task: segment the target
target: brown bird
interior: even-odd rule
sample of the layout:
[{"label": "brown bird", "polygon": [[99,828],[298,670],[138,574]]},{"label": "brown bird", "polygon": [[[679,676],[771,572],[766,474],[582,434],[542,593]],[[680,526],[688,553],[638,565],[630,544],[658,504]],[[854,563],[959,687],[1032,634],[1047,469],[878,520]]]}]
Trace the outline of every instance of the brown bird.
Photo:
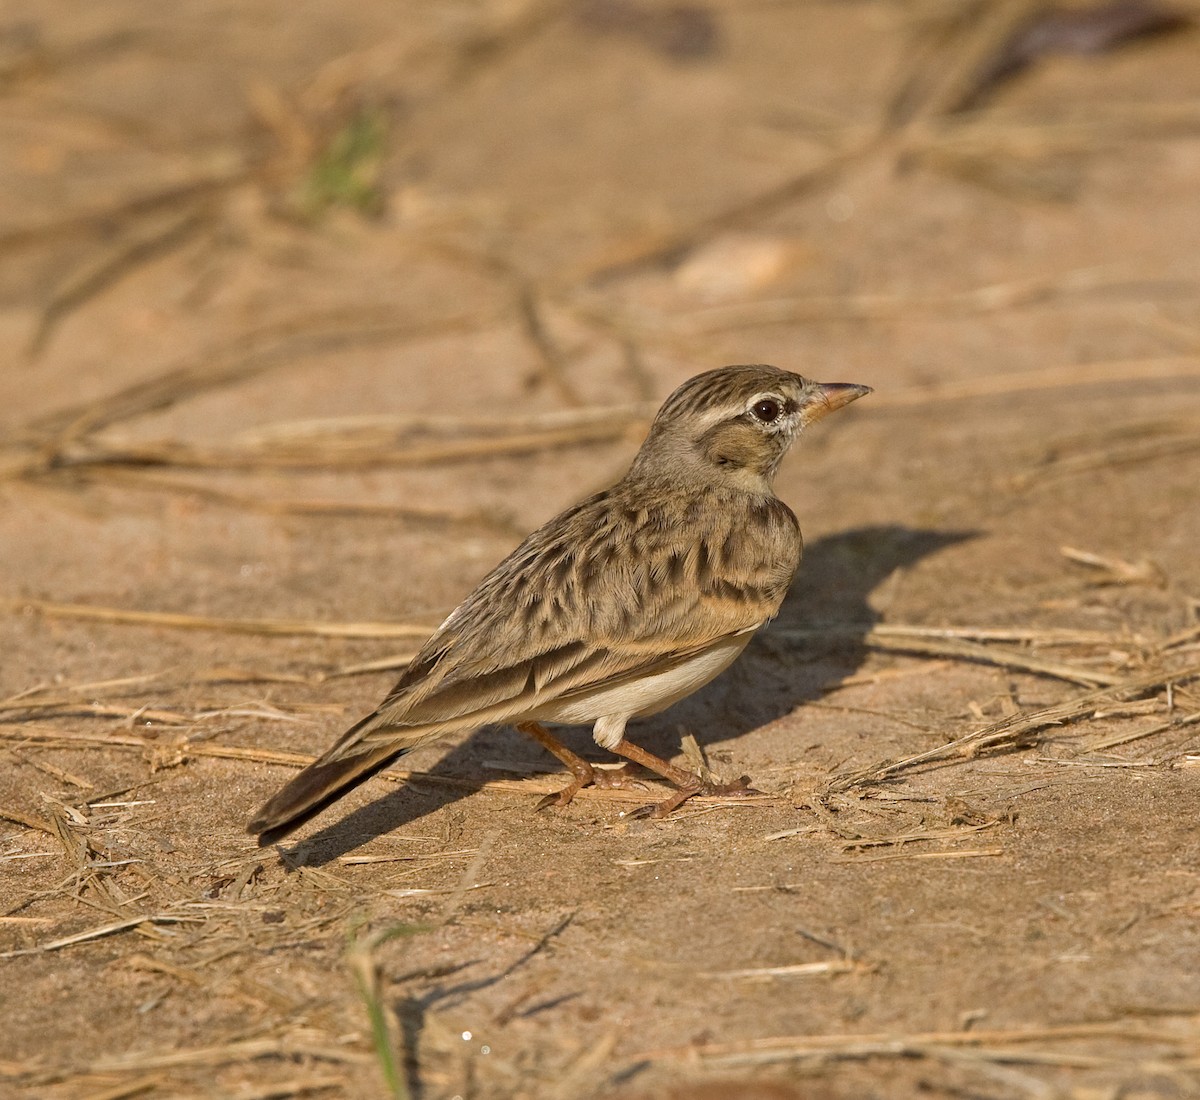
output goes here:
[{"label": "brown bird", "polygon": [[776,615],[799,563],[803,544],[796,517],[771,488],[778,465],[801,429],[871,390],[864,385],[817,383],[774,367],[756,364],[711,370],[685,381],[662,405],[629,471],[616,485],[568,509],[530,535],[476,587],[431,636],[380,707],[355,725],[268,802],[248,826],[263,844],[278,838],[400,756],[427,741],[494,723],[509,723],[534,737],[572,772],[572,781],[539,804],[565,806],[584,785],[624,785],[627,775],[596,770],[547,731],[541,723],[591,724],[597,744],[662,776],[679,791],[647,812],[663,817],[695,793],[745,793],[746,779],[724,786],[709,784],[625,739],[629,719],[658,713],[710,681],[734,662],[756,630]]}]

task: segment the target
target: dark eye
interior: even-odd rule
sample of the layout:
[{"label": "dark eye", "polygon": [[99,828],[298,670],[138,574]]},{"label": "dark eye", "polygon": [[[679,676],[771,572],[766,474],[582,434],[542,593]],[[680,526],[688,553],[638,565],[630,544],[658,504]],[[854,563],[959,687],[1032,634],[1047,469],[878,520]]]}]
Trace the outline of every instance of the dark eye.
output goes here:
[{"label": "dark eye", "polygon": [[752,414],[760,421],[768,424],[773,422],[780,416],[782,409],[780,402],[772,398],[764,398],[754,403],[751,410]]}]

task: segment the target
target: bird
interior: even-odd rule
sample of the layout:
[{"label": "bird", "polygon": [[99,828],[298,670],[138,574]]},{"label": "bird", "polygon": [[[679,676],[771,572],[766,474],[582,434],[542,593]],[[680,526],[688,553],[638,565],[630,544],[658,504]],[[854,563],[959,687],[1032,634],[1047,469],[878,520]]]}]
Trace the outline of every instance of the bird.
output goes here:
[{"label": "bird", "polygon": [[[733,663],[759,629],[777,614],[801,561],[803,542],[797,518],[773,490],[774,476],[795,438],[813,422],[872,391],[862,384],[817,382],[771,365],[736,365],[705,371],[686,380],[664,401],[628,471],[618,482],[563,511],[532,533],[478,584],[427,640],[384,701],[269,799],[247,827],[263,846],[279,839],[386,766],[421,744],[491,724],[509,724],[534,738],[569,770],[571,781],[537,805],[565,807],[584,786],[623,786],[635,782],[630,765],[641,765],[677,788],[670,798],[643,809],[648,816],[664,818],[696,793],[735,795],[753,793],[747,777],[722,785],[666,761],[626,739],[629,720],[658,713],[710,682]],[[623,769],[597,769],[547,730],[545,724],[591,725],[596,744],[629,762]]]}]

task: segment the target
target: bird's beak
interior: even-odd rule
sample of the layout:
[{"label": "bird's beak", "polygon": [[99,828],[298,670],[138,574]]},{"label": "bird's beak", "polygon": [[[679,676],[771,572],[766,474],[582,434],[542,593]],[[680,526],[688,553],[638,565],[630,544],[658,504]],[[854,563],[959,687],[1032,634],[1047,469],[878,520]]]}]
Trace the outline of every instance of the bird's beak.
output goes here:
[{"label": "bird's beak", "polygon": [[847,383],[813,383],[810,391],[801,405],[801,423],[806,426],[859,398],[872,392],[872,387]]}]

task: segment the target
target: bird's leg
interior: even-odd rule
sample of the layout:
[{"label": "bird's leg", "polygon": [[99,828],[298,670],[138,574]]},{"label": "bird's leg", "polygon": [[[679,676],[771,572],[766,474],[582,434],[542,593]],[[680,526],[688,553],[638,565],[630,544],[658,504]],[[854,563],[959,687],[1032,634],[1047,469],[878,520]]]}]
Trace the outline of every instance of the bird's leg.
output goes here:
[{"label": "bird's leg", "polygon": [[617,743],[611,746],[611,751],[643,766],[661,776],[680,789],[689,789],[697,793],[703,786],[703,782],[698,775],[678,767],[660,758],[622,737]]},{"label": "bird's leg", "polygon": [[604,789],[639,785],[623,768],[617,772],[598,770],[556,738],[538,722],[524,722],[516,725],[517,729],[533,738],[567,767],[574,777],[572,781],[560,791],[540,799],[536,809],[540,810],[552,806],[566,806],[582,788],[591,785]]},{"label": "bird's leg", "polygon": [[701,794],[734,797],[746,796],[758,793],[749,786],[749,777],[743,776],[730,784],[719,784],[706,781],[696,774],[677,767],[621,737],[618,742],[610,747],[613,752],[639,764],[658,774],[679,788],[676,794],[661,803],[636,810],[631,816],[662,818],[667,816],[694,795]]}]

